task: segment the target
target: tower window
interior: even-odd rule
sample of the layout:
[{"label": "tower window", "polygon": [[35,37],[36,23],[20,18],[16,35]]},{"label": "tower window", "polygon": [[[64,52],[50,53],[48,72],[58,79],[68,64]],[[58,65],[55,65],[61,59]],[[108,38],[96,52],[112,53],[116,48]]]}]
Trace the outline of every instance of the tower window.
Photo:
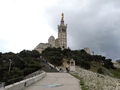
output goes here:
[{"label": "tower window", "polygon": [[60,33],[60,28],[59,31]]},{"label": "tower window", "polygon": [[66,32],[66,29],[62,28],[62,32]]}]

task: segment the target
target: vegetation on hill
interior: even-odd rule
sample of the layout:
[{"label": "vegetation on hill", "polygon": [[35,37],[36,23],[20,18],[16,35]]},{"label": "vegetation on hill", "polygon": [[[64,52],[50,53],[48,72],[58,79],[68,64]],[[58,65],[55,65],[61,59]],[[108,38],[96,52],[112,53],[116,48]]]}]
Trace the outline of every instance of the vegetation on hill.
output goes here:
[{"label": "vegetation on hill", "polygon": [[56,65],[62,65],[63,61],[63,58],[66,58],[67,60],[74,59],[76,63],[76,65],[80,66],[86,69],[90,69],[91,67],[91,62],[94,61],[104,66],[105,68],[110,69],[110,68],[114,69],[114,67],[111,59],[107,59],[103,56],[99,55],[91,55],[86,53],[86,51],[82,50],[72,50],[68,48],[68,49],[61,50],[60,48],[49,48],[51,47],[47,48],[42,52],[42,56],[47,60],[53,64]]},{"label": "vegetation on hill", "polygon": [[45,58],[43,59],[45,59],[51,63],[56,66],[61,66],[63,62],[63,59],[65,59],[69,61],[69,60],[74,59],[76,63],[76,65],[81,67],[85,69],[91,70],[92,71],[97,72],[101,74],[109,75],[115,77],[120,78],[119,75],[120,77],[120,72],[119,72],[120,70],[114,67],[111,59],[106,59],[106,57],[105,56],[97,55],[92,55],[88,54],[83,50],[71,50],[70,48],[62,50],[60,49],[62,48],[49,48],[51,47],[47,48],[43,51],[41,55]]},{"label": "vegetation on hill", "polygon": [[16,54],[11,52],[5,53],[1,53],[0,51],[0,82],[7,82],[7,84],[12,83],[11,81],[14,79],[18,78],[22,79],[21,78],[29,74],[42,68],[42,65],[45,70],[46,70],[44,63],[40,62],[38,59],[39,56],[40,58],[40,55],[47,61],[51,63],[56,66],[61,66],[63,64],[63,60],[67,60],[69,63],[69,60],[74,59],[76,63],[76,65],[81,67],[85,69],[100,73],[101,74],[103,74],[113,76],[119,78],[120,78],[120,69],[118,69],[114,67],[111,59],[106,59],[106,57],[99,55],[92,55],[88,54],[83,50],[71,50],[70,48],[62,50],[60,49],[62,48],[49,48],[51,47],[47,48],[40,54],[36,51],[35,50],[31,51],[27,50],[24,50],[19,53]]},{"label": "vegetation on hill", "polygon": [[[40,63],[37,58],[40,56],[39,52],[35,51],[36,50],[31,51],[27,50],[25,50],[21,51],[22,52],[16,54],[11,52],[5,53],[0,53],[0,82],[6,82],[8,83],[6,84],[12,83],[12,79],[18,78],[22,79],[21,78],[31,73],[40,69],[41,69],[42,65],[41,67]],[[10,82],[7,82],[8,80]]]}]

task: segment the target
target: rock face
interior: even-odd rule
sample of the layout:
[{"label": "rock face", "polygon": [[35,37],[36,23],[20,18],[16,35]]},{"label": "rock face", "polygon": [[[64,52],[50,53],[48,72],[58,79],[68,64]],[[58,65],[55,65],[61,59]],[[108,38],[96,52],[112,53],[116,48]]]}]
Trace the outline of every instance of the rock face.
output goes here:
[{"label": "rock face", "polygon": [[120,90],[120,79],[113,78],[109,76],[105,76],[100,74],[89,71],[78,67],[76,67],[76,69],[78,73],[78,74],[83,80],[86,87],[88,87],[88,90]]}]

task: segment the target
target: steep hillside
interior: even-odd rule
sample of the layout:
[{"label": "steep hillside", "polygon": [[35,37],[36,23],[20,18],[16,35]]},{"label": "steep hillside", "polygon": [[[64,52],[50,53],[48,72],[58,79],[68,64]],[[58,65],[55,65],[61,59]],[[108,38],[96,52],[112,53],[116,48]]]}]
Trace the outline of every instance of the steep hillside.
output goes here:
[{"label": "steep hillside", "polygon": [[92,55],[88,54],[83,50],[70,50],[69,48],[67,49],[62,50],[59,48],[47,48],[42,52],[41,56],[42,55],[44,59],[56,66],[62,66],[65,59],[66,60],[67,60],[69,64],[69,60],[74,59],[76,63],[76,65],[81,67],[82,68],[95,72],[98,72],[96,73],[112,76],[110,77],[120,78],[120,69],[114,67],[111,59],[106,59],[106,57],[105,56],[97,55]]},{"label": "steep hillside", "polygon": [[23,79],[24,77],[25,76],[31,73],[41,69],[42,67],[42,66],[37,58],[41,55],[36,51],[35,50],[31,51],[27,50],[24,50],[22,51],[21,52],[16,54],[11,52],[5,53],[0,53],[0,82],[5,82],[6,85],[14,82],[15,80],[15,82]]},{"label": "steep hillside", "polygon": [[85,89],[82,90],[120,90],[120,79],[118,79],[111,77],[107,75],[104,75],[100,74],[87,70],[84,69],[79,67],[76,67],[77,73],[72,74],[79,79],[80,79],[81,86],[85,88]]}]

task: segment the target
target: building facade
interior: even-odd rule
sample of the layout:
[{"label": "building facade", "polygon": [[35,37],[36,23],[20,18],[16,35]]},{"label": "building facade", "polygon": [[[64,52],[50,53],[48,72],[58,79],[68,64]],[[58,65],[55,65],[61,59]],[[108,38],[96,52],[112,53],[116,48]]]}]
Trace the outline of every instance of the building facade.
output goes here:
[{"label": "building facade", "polygon": [[89,54],[91,54],[90,51],[91,50],[87,47],[83,49]]},{"label": "building facade", "polygon": [[60,25],[58,25],[58,47],[63,48],[61,49],[67,48],[67,25],[64,25],[64,14],[62,12],[62,16]]},{"label": "building facade", "polygon": [[48,40],[48,43],[51,44],[51,47],[55,47],[55,40],[54,36],[50,36]]},{"label": "building facade", "polygon": [[63,49],[67,48],[67,25],[68,24],[64,25],[64,15],[63,13],[62,13],[61,17],[62,15],[60,25],[58,25],[58,38],[55,39],[54,36],[50,36],[48,40],[48,43],[41,43],[36,46],[34,50],[37,50],[40,54],[45,48],[50,47],[60,48],[59,47],[63,50]]},{"label": "building facade", "polygon": [[48,47],[51,47],[51,44],[47,43],[41,43],[37,45],[34,50],[36,50],[40,53]]}]

